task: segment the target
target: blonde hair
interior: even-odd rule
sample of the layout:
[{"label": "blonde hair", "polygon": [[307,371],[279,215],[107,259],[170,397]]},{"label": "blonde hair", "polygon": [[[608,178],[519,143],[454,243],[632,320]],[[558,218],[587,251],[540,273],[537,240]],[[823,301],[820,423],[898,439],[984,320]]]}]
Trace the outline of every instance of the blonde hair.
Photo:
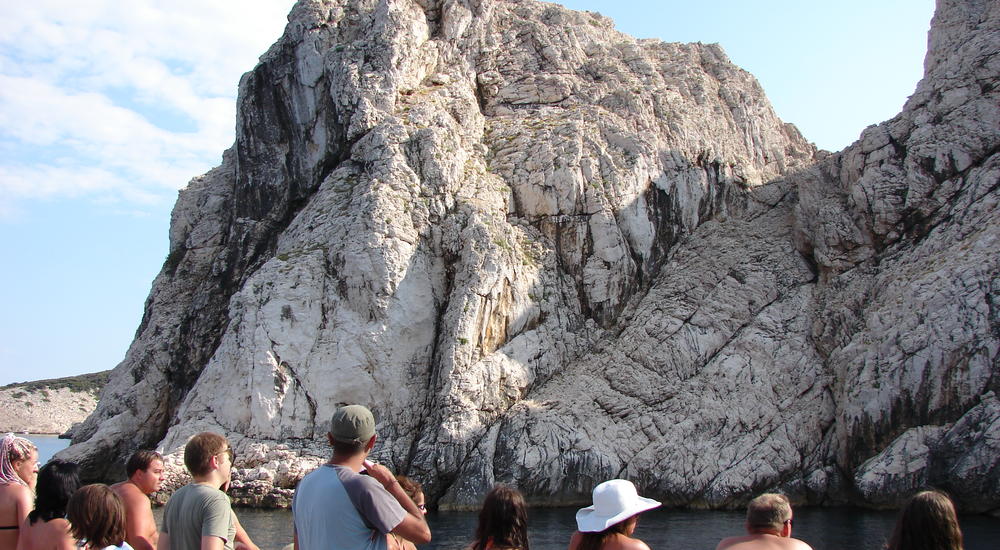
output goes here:
[{"label": "blonde hair", "polygon": [[28,483],[17,474],[14,468],[15,463],[24,461],[29,459],[32,452],[37,452],[37,447],[30,441],[24,438],[18,437],[11,433],[9,433],[0,440],[0,484],[17,484],[28,486]]}]

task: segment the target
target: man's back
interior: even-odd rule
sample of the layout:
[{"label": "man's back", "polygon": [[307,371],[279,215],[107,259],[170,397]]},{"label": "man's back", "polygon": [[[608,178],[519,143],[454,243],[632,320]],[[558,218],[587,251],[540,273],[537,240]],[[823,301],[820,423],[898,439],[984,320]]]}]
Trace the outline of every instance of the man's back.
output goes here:
[{"label": "man's back", "polygon": [[339,549],[366,550],[386,550],[386,534],[401,522],[406,513],[389,493],[375,480],[357,473],[345,467],[326,464],[304,477],[297,487],[292,506],[296,536],[300,550]]},{"label": "man's back", "polygon": [[754,534],[741,536],[731,537],[724,539],[717,545],[716,550],[813,550],[810,546],[801,540],[789,537],[781,537],[771,534]]},{"label": "man's back", "polygon": [[232,550],[234,546],[235,532],[232,510],[227,496],[220,490],[198,483],[192,483],[181,488],[172,495],[165,506],[163,517],[163,532],[169,535],[169,550],[200,550],[202,536],[214,536],[223,540],[225,549]]},{"label": "man's back", "polygon": [[134,483],[127,480],[110,486],[112,490],[120,497],[125,507],[126,519],[126,542],[136,550],[155,550],[158,533],[152,511],[149,497],[142,492]]}]

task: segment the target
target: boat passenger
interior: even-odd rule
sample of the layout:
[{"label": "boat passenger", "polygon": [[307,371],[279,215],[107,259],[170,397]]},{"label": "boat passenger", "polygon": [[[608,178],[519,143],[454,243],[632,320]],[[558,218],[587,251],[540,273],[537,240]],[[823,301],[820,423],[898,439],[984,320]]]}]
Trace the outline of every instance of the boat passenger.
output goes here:
[{"label": "boat passenger", "polygon": [[67,506],[71,497],[80,486],[79,466],[74,463],[58,459],[52,459],[39,471],[36,489],[37,496],[34,510],[30,512],[26,520],[21,527],[16,550],[75,550],[76,542],[70,531],[70,523],[65,519]]},{"label": "boat passenger", "polygon": [[38,455],[37,448],[31,441],[9,433],[0,439],[0,548],[13,549],[17,547],[20,529],[33,507],[35,485],[38,472]]},{"label": "boat passenger", "polygon": [[486,496],[480,511],[474,540],[465,550],[530,550],[527,532],[527,517],[526,506],[522,495],[517,489],[504,485],[496,485]]},{"label": "boat passenger", "polygon": [[954,504],[946,493],[935,490],[927,490],[916,493],[901,510],[891,538],[886,546],[887,550],[963,550],[963,537],[960,529]]},{"label": "boat passenger", "polygon": [[627,480],[616,479],[604,482],[596,486],[593,491],[593,505],[579,510],[576,516],[578,531],[574,533],[570,541],[569,550],[649,550],[648,544],[632,536],[638,523],[638,516],[643,512],[660,506],[662,504],[655,500],[639,496],[633,483]]}]

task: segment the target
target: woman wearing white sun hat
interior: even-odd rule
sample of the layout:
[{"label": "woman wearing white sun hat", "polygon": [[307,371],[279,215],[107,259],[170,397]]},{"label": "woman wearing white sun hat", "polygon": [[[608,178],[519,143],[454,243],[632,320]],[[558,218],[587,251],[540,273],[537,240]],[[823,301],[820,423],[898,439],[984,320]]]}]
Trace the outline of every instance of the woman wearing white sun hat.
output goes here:
[{"label": "woman wearing white sun hat", "polygon": [[659,501],[639,496],[633,484],[628,480],[617,479],[604,482],[596,486],[593,491],[593,505],[579,510],[576,515],[578,530],[572,537],[568,550],[649,550],[648,546],[640,540],[631,537],[638,521],[638,514],[662,505]]}]

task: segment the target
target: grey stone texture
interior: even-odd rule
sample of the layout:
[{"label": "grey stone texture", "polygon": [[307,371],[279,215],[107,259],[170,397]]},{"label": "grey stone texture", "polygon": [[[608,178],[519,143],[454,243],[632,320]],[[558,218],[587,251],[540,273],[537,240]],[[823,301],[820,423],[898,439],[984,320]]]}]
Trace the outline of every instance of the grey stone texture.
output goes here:
[{"label": "grey stone texture", "polygon": [[152,290],[136,340],[66,455],[84,461],[92,477],[113,477],[130,450],[149,445],[176,454],[191,434],[205,429],[226,433],[237,447],[236,501],[258,505],[283,505],[299,477],[329,454],[324,437],[332,411],[344,402],[368,404],[379,420],[377,459],[424,482],[430,499],[445,508],[475,507],[493,482],[515,483],[537,505],[586,502],[595,483],[622,476],[671,505],[733,508],[763,490],[784,490],[800,503],[894,506],[915,487],[931,484],[950,490],[964,510],[1000,509],[999,256],[1000,3],[940,0],[929,37],[925,76],[899,116],[865,130],[857,142],[838,154],[819,151],[777,117],[754,77],[730,63],[720,46],[637,40],[617,32],[608,18],[531,0],[302,0],[294,7],[284,35],[240,83],[236,142],[217,167],[182,190],[172,217],[170,255]]}]

